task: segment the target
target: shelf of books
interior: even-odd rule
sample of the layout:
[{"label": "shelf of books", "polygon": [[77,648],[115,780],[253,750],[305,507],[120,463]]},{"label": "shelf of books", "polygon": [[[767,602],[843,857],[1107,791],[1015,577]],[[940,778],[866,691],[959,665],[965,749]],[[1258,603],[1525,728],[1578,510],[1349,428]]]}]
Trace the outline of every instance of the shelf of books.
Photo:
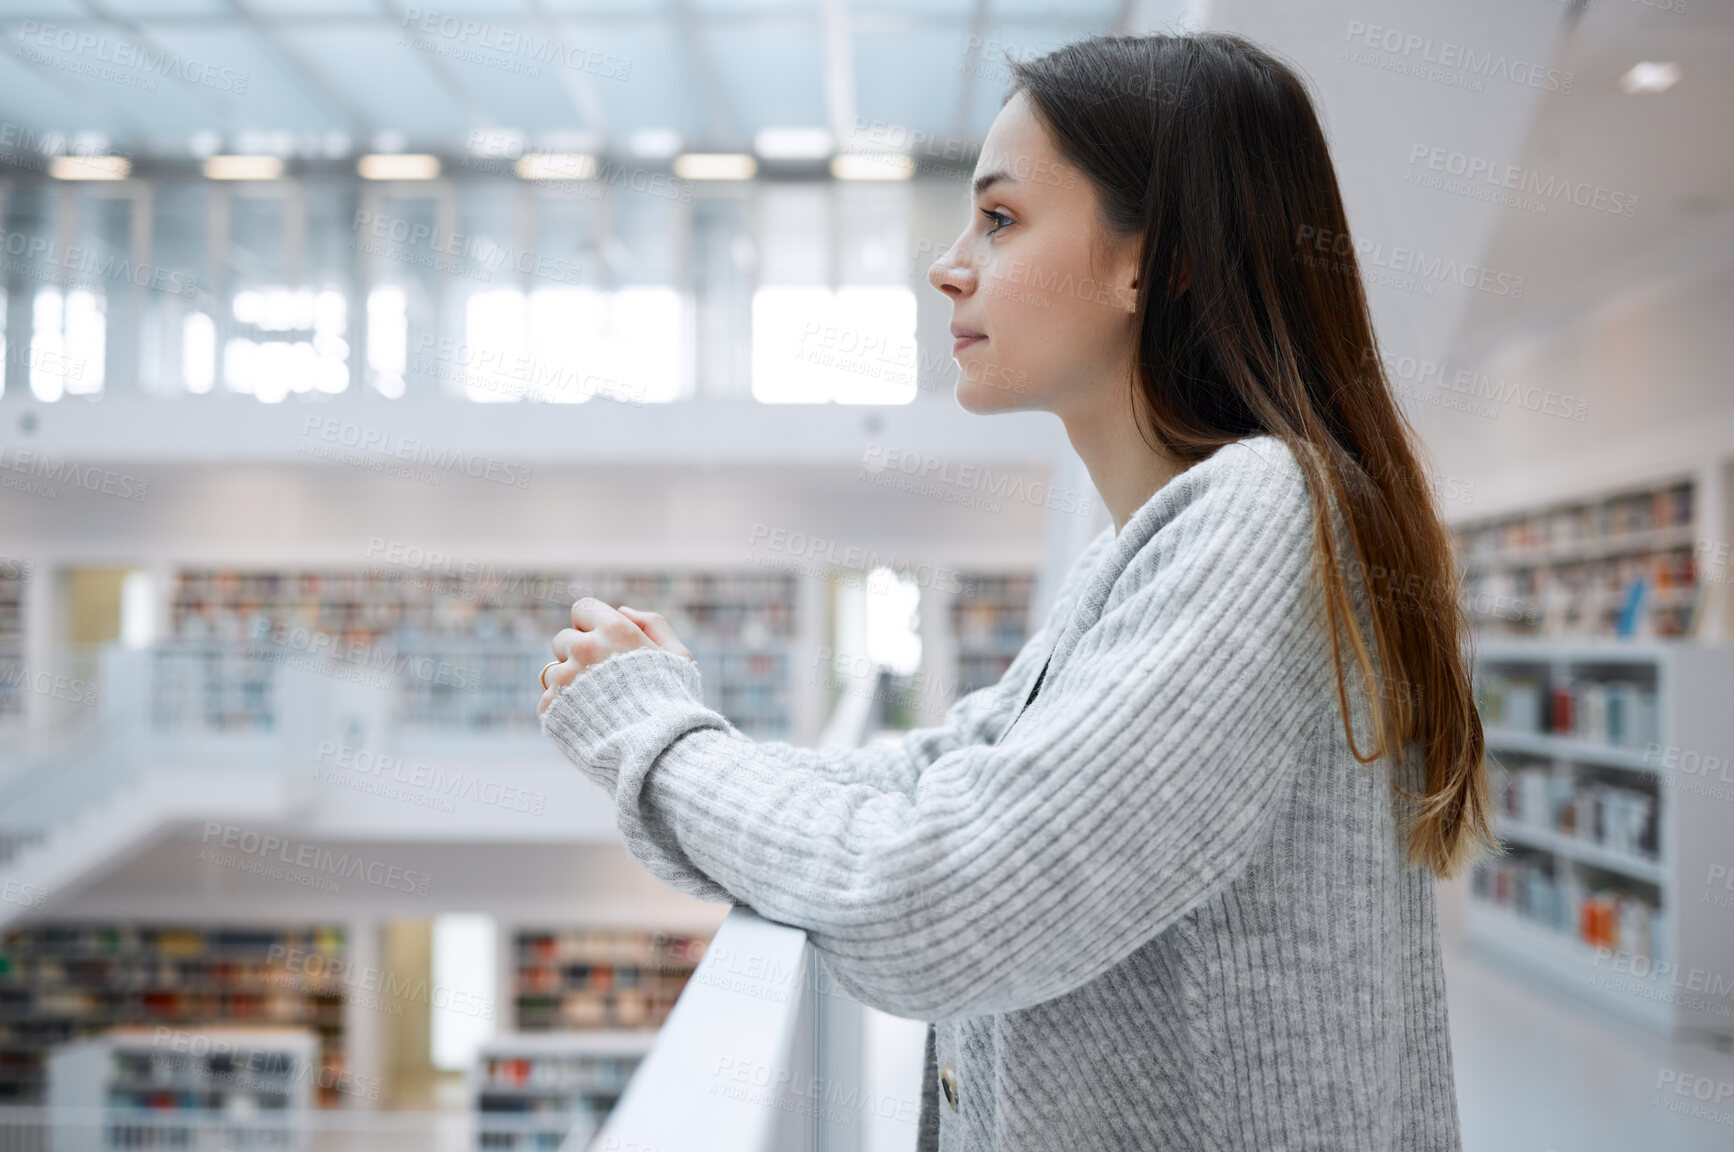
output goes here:
[{"label": "shelf of books", "polygon": [[1474,622],[1490,635],[1554,637],[1675,637],[1695,635],[1701,622],[1705,588],[1698,569],[1706,530],[1701,522],[1705,505],[1697,478],[1687,475],[1601,496],[1459,525],[1456,532],[1466,605]]},{"label": "shelf of books", "polygon": [[26,712],[24,678],[26,658],[23,626],[24,598],[29,569],[25,562],[0,559],[0,726],[21,722]]},{"label": "shelf of books", "polygon": [[514,939],[514,1003],[516,1031],[524,1033],[607,1028],[620,1029],[659,1029],[701,959],[709,938],[705,936],[630,929],[561,928],[517,930]]},{"label": "shelf of books", "polygon": [[554,1133],[576,1124],[600,1126],[669,1014],[709,945],[709,935],[636,929],[567,926],[558,928],[523,927],[512,934],[514,1032],[485,1048],[477,1069],[480,1140],[489,1148],[537,1149],[561,1146]]},{"label": "shelf of books", "polygon": [[791,694],[797,587],[794,575],[751,572],[591,572],[505,571],[469,566],[450,578],[408,567],[379,565],[363,569],[306,571],[187,569],[180,572],[169,610],[177,646],[158,651],[156,701],[160,726],[196,720],[212,730],[267,729],[272,725],[269,640],[324,634],[319,659],[354,662],[395,676],[402,719],[412,726],[464,732],[537,731],[537,678],[555,634],[570,625],[571,603],[584,595],[663,614],[700,663],[705,701],[754,738],[788,739],[793,731]]},{"label": "shelf of books", "polygon": [[329,964],[284,964],[282,956],[342,958],[345,932],[338,925],[280,928],[123,924],[46,924],[8,928],[0,941],[0,1103],[39,1103],[43,1100],[47,1053],[52,1047],[127,1026],[185,1030],[236,1026],[305,1028],[318,1036],[320,1067],[314,1081],[321,1105],[336,1103],[344,1075],[343,990],[337,980],[310,972],[329,973]]},{"label": "shelf of books", "polygon": [[[307,1147],[306,1115],[314,1100],[319,1068],[320,1037],[305,1029],[176,1029],[165,1034],[154,1029],[123,1028],[61,1046],[49,1057],[48,1104],[74,1110],[55,1127],[55,1148],[65,1143],[81,1149],[238,1147],[293,1152]],[[83,1116],[101,1116],[87,1133],[78,1122]]]},{"label": "shelf of books", "polygon": [[1483,860],[1472,875],[1468,925],[1476,943],[1601,1003],[1605,1008],[1674,1035],[1734,1033],[1734,885],[1723,884],[1734,870],[1734,715],[1725,698],[1734,677],[1734,648],[1678,642],[1559,641],[1482,638],[1476,643],[1475,686],[1486,735],[1502,855]]},{"label": "shelf of books", "polygon": [[540,1150],[582,1145],[590,1139],[617,1102],[635,1070],[655,1042],[655,1031],[619,1029],[561,1033],[516,1034],[497,1037],[481,1046],[473,1072],[473,1094],[476,1102],[478,1149]]},{"label": "shelf of books", "polygon": [[958,698],[999,681],[1029,637],[1029,614],[1035,574],[959,573],[961,587],[950,606],[956,656]]}]

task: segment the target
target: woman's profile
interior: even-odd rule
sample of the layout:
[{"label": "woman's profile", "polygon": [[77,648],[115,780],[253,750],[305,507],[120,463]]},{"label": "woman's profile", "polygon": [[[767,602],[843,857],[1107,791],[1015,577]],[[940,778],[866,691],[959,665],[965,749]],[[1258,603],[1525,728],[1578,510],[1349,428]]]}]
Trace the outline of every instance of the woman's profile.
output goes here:
[{"label": "woman's profile", "polygon": [[957,700],[940,724],[870,748],[824,752],[749,739],[701,701],[698,666],[660,615],[583,599],[554,643],[541,729],[615,800],[628,849],[652,873],[684,893],[749,905],[764,917],[804,929],[844,991],[888,1013],[930,1022],[919,1141],[925,1150],[1450,1150],[1461,1148],[1433,888],[1489,844],[1489,798],[1450,547],[1408,426],[1385,379],[1352,247],[1321,260],[1306,238],[1349,233],[1327,145],[1305,86],[1283,62],[1235,35],[1094,37],[1020,64],[973,173],[968,223],[928,276],[950,301],[960,404],[975,413],[1038,409],[1058,415],[1113,519],[1073,563],[1042,622],[999,683]]}]

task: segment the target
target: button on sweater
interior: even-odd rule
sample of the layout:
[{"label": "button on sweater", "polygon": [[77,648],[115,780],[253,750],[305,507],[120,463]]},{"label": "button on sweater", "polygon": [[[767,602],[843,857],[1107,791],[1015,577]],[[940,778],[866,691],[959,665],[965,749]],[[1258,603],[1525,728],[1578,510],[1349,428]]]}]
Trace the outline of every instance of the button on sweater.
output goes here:
[{"label": "button on sweater", "polygon": [[[541,730],[612,796],[627,850],[664,883],[702,899],[743,903],[765,918],[804,929],[841,990],[888,1013],[929,1022],[919,1141],[924,1152],[1218,1152],[1456,1152],[1460,1149],[1432,873],[1403,863],[1390,783],[1420,788],[1418,745],[1399,763],[1359,764],[1345,740],[1312,553],[1313,516],[1299,465],[1281,440],[1260,435],[1228,445],[1160,487],[1116,533],[1104,528],[1073,564],[1042,623],[999,682],[955,701],[939,725],[906,732],[897,743],[824,751],[750,739],[702,702],[698,667],[661,648],[618,652],[580,674],[546,709]],[[1361,749],[1371,746],[1369,707],[1348,662],[1350,713]],[[1363,628],[1370,624],[1360,579],[1349,576]],[[938,1084],[941,1066],[956,1089],[955,1108]]]}]

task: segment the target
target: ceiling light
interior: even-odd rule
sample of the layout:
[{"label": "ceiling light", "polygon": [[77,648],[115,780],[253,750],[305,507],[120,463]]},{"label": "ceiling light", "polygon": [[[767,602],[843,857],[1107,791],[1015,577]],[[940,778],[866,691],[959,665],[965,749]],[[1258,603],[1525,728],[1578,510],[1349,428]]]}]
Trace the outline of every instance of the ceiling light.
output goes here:
[{"label": "ceiling light", "polygon": [[427,180],[436,178],[440,172],[440,163],[437,157],[431,154],[375,153],[362,156],[358,161],[357,170],[362,178],[372,180]]},{"label": "ceiling light", "polygon": [[754,141],[754,151],[761,157],[768,160],[820,160],[830,155],[833,146],[830,133],[822,127],[775,127],[765,129],[756,134]]},{"label": "ceiling light", "polygon": [[708,153],[687,153],[676,157],[673,164],[675,176],[689,180],[748,180],[756,174],[757,166],[754,157],[748,154]]},{"label": "ceiling light", "polygon": [[532,153],[519,157],[514,166],[516,174],[523,180],[585,180],[594,177],[597,167],[595,156],[584,153]]},{"label": "ceiling light", "polygon": [[914,174],[915,164],[911,157],[896,153],[872,153],[859,152],[839,154],[832,159],[830,169],[833,176],[843,180],[895,180],[908,179]]},{"label": "ceiling light", "polygon": [[203,174],[208,180],[275,180],[282,176],[284,164],[281,158],[268,155],[212,155],[203,162]]},{"label": "ceiling light", "polygon": [[1678,82],[1682,74],[1679,65],[1671,62],[1639,62],[1619,78],[1619,84],[1625,92],[1632,94],[1663,92]]},{"label": "ceiling light", "polygon": [[94,156],[74,155],[53,157],[50,164],[50,175],[55,179],[72,181],[83,180],[123,180],[130,174],[130,162],[127,158],[118,156]]}]

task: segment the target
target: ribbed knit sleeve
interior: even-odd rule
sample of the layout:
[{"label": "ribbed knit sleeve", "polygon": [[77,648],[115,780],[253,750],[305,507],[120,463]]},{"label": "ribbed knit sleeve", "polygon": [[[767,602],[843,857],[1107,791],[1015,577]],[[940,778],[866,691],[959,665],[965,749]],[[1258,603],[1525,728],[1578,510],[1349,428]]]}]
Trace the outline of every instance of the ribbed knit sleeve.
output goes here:
[{"label": "ribbed knit sleeve", "polygon": [[998,744],[960,743],[925,765],[908,793],[826,776],[823,754],[754,743],[701,703],[692,662],[657,648],[618,653],[578,676],[547,709],[541,726],[571,760],[613,793],[627,847],[655,876],[703,898],[736,899],[769,919],[805,929],[844,991],[891,1014],[929,1020],[1002,1013],[1034,1006],[1085,984],[1231,882],[1258,849],[1289,789],[1309,725],[1332,698],[1311,562],[1312,515],[1299,470],[1285,453],[1270,461],[1232,444],[1156,492],[1158,528],[1111,587],[1088,586],[1094,620],[1049,674],[1036,701]]},{"label": "ribbed knit sleeve", "polygon": [[936,725],[909,729],[897,741],[850,749],[832,749],[815,753],[781,742],[763,742],[758,746],[773,758],[789,758],[834,780],[868,784],[880,790],[912,794],[922,771],[942,755],[959,747],[992,742],[1005,729],[1024,700],[1068,615],[1082,584],[1115,534],[1106,527],[1083,549],[1062,578],[1044,617],[997,682],[957,698]]}]

